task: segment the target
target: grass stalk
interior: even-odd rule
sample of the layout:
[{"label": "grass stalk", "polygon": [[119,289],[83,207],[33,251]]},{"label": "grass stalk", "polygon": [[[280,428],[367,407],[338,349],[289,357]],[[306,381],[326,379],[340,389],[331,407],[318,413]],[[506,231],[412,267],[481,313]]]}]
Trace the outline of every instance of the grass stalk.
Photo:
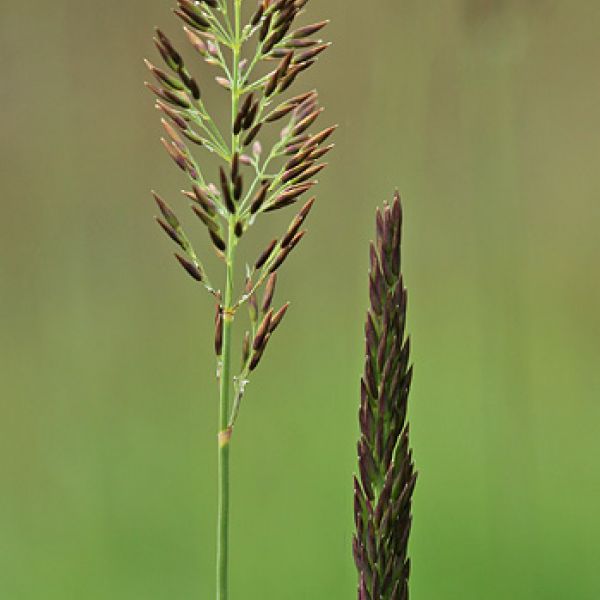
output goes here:
[{"label": "grass stalk", "polygon": [[[235,250],[237,242],[234,230],[235,226],[234,218],[231,214],[228,219],[228,240],[225,258],[226,266],[226,281],[223,308],[223,349],[220,384],[218,454],[218,491],[216,580],[217,600],[228,600],[229,564],[229,549],[230,471],[229,467],[230,457],[231,430],[229,426],[230,411],[231,342],[234,314],[233,309],[234,275],[235,269]],[[232,48],[231,83],[231,159],[239,150],[239,134],[236,134],[234,126],[239,109],[239,83],[240,44],[241,0],[234,0],[234,31]]]},{"label": "grass stalk", "polygon": [[236,244],[233,223],[230,219],[228,230],[228,240],[226,258],[226,282],[223,309],[223,345],[219,394],[218,477],[217,549],[217,600],[228,600],[229,542],[229,467],[231,432],[229,425],[230,403],[231,392],[230,388],[231,374],[231,344],[233,320],[232,304],[234,285],[234,264]]},{"label": "grass stalk", "polygon": [[[201,90],[170,38],[157,28],[154,42],[166,66],[160,68],[146,60],[146,64],[158,84],[145,84],[157,96],[156,107],[163,115],[162,124],[167,134],[161,141],[170,158],[184,174],[192,189],[182,191],[192,210],[205,227],[217,256],[225,263],[221,287],[212,283],[201,259],[172,208],[157,194],[153,193],[161,215],[157,220],[162,229],[181,251],[175,256],[189,276],[215,298],[216,306],[215,347],[219,385],[217,553],[216,600],[228,600],[230,487],[229,468],[232,437],[250,376],[262,361],[265,350],[288,310],[289,302],[276,311],[272,306],[278,272],[307,232],[302,227],[316,199],[311,197],[295,215],[286,231],[268,243],[264,252],[247,267],[245,289],[235,289],[236,248],[258,218],[294,205],[317,183],[315,177],[327,164],[318,161],[334,147],[323,145],[336,128],[330,127],[318,132],[311,131],[321,111],[316,90],[285,99],[287,91],[302,73],[314,65],[328,45],[313,37],[329,23],[325,21],[294,28],[297,19],[304,13],[308,0],[260,0],[248,24],[243,23],[242,0],[177,0],[176,15],[185,23],[184,30],[189,42],[210,68],[221,70],[215,80],[231,98],[230,136],[221,131],[204,102]],[[233,366],[232,331],[244,307],[248,309],[248,321],[241,353],[241,370],[235,374]],[[211,178],[189,147],[189,141],[223,160],[216,179]],[[277,142],[265,153],[258,138],[262,130],[284,120]],[[244,57],[246,48],[253,49]],[[262,292],[262,302],[256,297]]]}]

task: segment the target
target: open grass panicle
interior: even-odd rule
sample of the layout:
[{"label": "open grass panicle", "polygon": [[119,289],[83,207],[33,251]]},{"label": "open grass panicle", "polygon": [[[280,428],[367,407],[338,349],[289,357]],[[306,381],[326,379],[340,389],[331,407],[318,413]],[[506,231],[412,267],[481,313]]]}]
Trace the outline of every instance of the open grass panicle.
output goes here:
[{"label": "open grass panicle", "polygon": [[409,363],[410,340],[405,337],[407,298],[401,271],[402,206],[397,192],[392,202],[376,214],[376,242],[371,244],[369,285],[370,303],[365,326],[366,354],[364,374],[361,381],[360,436],[358,447],[359,476],[354,478],[354,508],[356,531],[353,541],[353,552],[359,575],[358,600],[407,600],[410,563],[406,553],[411,526],[411,502],[416,479],[409,442],[409,429],[406,418],[408,397],[412,378],[412,368]]},{"label": "open grass panicle", "polygon": [[[215,297],[216,308],[214,345],[218,361],[220,412],[218,437],[219,453],[219,490],[217,599],[227,599],[229,480],[229,445],[249,376],[257,368],[274,333],[290,306],[272,307],[278,271],[307,232],[302,228],[315,200],[310,198],[291,220],[289,227],[265,243],[265,251],[247,262],[244,289],[235,289],[236,249],[257,218],[296,204],[317,184],[316,177],[326,165],[322,160],[334,145],[326,143],[336,127],[315,128],[323,110],[313,89],[286,98],[286,93],[301,74],[314,65],[329,45],[316,36],[329,22],[296,24],[310,0],[261,0],[244,23],[248,0],[178,0],[174,13],[183,22],[186,39],[201,60],[220,73],[213,79],[229,99],[231,110],[226,131],[218,125],[205,104],[202,84],[192,75],[175,43],[159,28],[153,41],[164,64],[160,67],[146,60],[147,66],[155,81],[146,85],[155,96],[165,134],[161,141],[168,155],[185,176],[188,186],[182,195],[206,231],[209,242],[224,264],[222,285],[216,285],[214,274],[209,274],[202,259],[205,250],[197,252],[174,211],[160,195],[153,193],[160,212],[157,222],[177,248],[176,259],[190,277]],[[250,316],[241,351],[242,361],[240,372],[233,376],[231,353],[232,324],[245,304]],[[217,156],[222,164],[216,172],[208,173],[192,148]],[[278,139],[268,150],[259,136],[270,127],[279,127]]]}]

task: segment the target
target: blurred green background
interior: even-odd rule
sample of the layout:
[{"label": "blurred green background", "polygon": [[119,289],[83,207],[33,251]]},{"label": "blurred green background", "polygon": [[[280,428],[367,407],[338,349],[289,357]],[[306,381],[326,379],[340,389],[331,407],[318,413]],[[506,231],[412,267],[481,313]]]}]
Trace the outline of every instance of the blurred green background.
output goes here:
[{"label": "blurred green background", "polygon": [[[340,123],[330,169],[323,174],[309,236],[282,272],[277,297],[294,305],[250,386],[233,445],[232,599],[346,599],[355,597],[355,575],[351,557],[353,467],[366,290],[367,244],[372,235],[374,209],[398,186],[404,194],[406,218],[404,265],[411,296],[410,321],[416,370],[411,416],[419,475],[412,546],[414,599],[590,600],[600,598],[600,404],[599,161],[600,91],[600,4],[584,0],[440,0],[436,2],[312,0],[311,18],[332,18],[326,35],[336,44],[296,89],[319,86],[328,121]],[[212,351],[212,303],[180,272],[152,218],[151,186],[175,204],[184,181],[158,145],[160,131],[151,96],[145,91],[143,56],[156,57],[150,38],[156,23],[177,38],[178,25],[167,1],[17,3],[3,0],[0,33],[2,63],[0,175],[2,195],[0,230],[0,599],[168,600],[214,597],[216,391]],[[248,257],[289,219],[289,212],[258,229],[248,246]],[[222,93],[206,90],[214,111],[225,111]],[[200,227],[193,228],[199,246],[210,252]],[[215,73],[198,66],[204,82]]]}]

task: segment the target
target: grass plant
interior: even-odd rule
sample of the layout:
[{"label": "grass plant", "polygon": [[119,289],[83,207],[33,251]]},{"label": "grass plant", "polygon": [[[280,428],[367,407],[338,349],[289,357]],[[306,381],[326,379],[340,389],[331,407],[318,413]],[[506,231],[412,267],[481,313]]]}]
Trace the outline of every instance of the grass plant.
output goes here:
[{"label": "grass plant", "polygon": [[[224,266],[219,281],[206,270],[202,257],[206,250],[196,251],[175,212],[160,195],[153,193],[161,214],[156,221],[180,250],[174,255],[187,274],[216,300],[215,347],[217,362],[219,409],[218,440],[218,516],[216,600],[227,600],[229,557],[229,466],[232,437],[249,377],[259,364],[272,337],[287,312],[289,304],[273,309],[274,294],[279,270],[307,232],[302,228],[316,198],[310,198],[300,209],[284,232],[266,243],[264,252],[245,268],[245,286],[237,290],[235,277],[240,268],[239,245],[257,219],[295,204],[318,182],[314,179],[327,164],[321,160],[334,146],[326,143],[335,127],[313,130],[322,111],[316,91],[306,91],[292,97],[284,96],[301,74],[314,65],[328,45],[317,37],[328,21],[296,25],[309,0],[262,0],[250,14],[248,0],[178,0],[174,13],[183,21],[186,38],[205,64],[220,71],[215,80],[229,98],[230,112],[226,130],[219,126],[203,100],[202,87],[193,76],[173,42],[158,28],[154,42],[165,65],[160,67],[145,61],[156,82],[145,84],[157,97],[156,103],[166,135],[161,141],[169,156],[186,177],[189,188],[183,192]],[[246,307],[249,317],[241,351],[241,370],[234,372],[232,352],[232,330]],[[191,147],[217,156],[222,164],[216,173],[208,173]],[[280,135],[268,151],[259,137],[270,126],[280,124]]]}]

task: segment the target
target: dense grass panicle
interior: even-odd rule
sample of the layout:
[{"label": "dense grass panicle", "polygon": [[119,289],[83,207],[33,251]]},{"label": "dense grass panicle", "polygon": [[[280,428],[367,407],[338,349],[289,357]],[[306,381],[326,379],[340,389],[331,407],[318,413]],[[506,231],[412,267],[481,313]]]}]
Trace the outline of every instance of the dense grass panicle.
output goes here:
[{"label": "dense grass panicle", "polygon": [[416,479],[409,442],[409,429],[406,418],[408,397],[412,378],[412,368],[409,363],[410,343],[405,334],[407,295],[401,272],[402,206],[397,192],[392,203],[376,213],[376,241],[370,246],[370,303],[366,323],[366,357],[364,374],[361,381],[361,401],[359,414],[361,435],[358,444],[359,476],[354,479],[354,505],[356,532],[353,541],[353,552],[359,575],[358,600],[407,600],[410,565],[407,552],[411,523],[411,501]]}]

